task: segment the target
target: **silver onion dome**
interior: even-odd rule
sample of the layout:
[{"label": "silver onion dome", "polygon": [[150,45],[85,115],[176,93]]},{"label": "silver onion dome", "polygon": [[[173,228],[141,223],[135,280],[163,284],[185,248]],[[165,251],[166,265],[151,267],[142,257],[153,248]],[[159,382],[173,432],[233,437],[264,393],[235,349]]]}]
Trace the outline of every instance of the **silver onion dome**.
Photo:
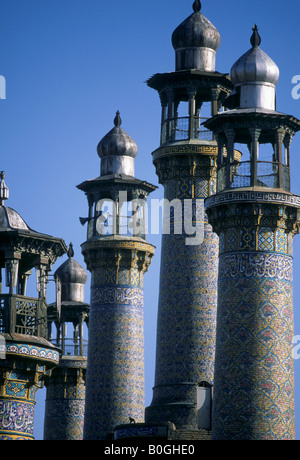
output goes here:
[{"label": "silver onion dome", "polygon": [[137,155],[138,151],[137,145],[131,137],[120,127],[122,123],[119,110],[114,120],[114,128],[99,142],[97,149],[98,154],[101,159],[101,175],[116,174],[122,174],[134,176],[134,160]]},{"label": "silver onion dome", "polygon": [[194,13],[188,17],[185,21],[176,28],[172,36],[172,44],[176,52],[176,70],[197,69],[203,71],[207,71],[211,72],[215,71],[215,64],[216,52],[220,46],[221,40],[219,32],[214,26],[201,12],[201,2],[196,0],[193,5]]},{"label": "silver onion dome", "polygon": [[250,40],[252,48],[248,51],[236,61],[231,70],[231,79],[236,88],[241,86],[241,95],[240,108],[260,107],[275,110],[275,88],[279,79],[279,69],[274,61],[260,48],[261,40],[256,24],[253,29],[253,33]]},{"label": "silver onion dome", "polygon": [[87,281],[87,274],[85,270],[81,266],[74,258],[74,252],[72,243],[70,243],[68,254],[68,260],[61,265],[55,272],[55,276],[60,280],[62,288],[62,301],[73,301],[84,302],[84,286]]}]

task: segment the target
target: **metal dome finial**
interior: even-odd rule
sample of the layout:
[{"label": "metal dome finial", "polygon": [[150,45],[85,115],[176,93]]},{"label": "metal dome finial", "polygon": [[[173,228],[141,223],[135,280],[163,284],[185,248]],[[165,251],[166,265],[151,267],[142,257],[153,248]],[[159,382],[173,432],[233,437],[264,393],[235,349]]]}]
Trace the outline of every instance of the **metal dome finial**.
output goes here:
[{"label": "metal dome finial", "polygon": [[69,248],[67,254],[69,258],[73,258],[74,256],[73,244],[71,243],[70,242]]},{"label": "metal dome finial", "polygon": [[116,113],[116,116],[114,120],[115,127],[120,127],[122,123],[121,116],[120,118],[120,113],[118,110]]},{"label": "metal dome finial", "polygon": [[258,28],[256,24],[255,24],[252,30],[253,30],[253,33],[250,40],[251,44],[253,48],[259,47],[259,46],[261,43],[261,38],[258,32]]},{"label": "metal dome finial", "polygon": [[5,180],[5,172],[3,171],[1,171],[0,178],[1,178],[0,185],[0,206],[4,206],[4,202],[9,198],[9,190],[5,183],[4,178]]},{"label": "metal dome finial", "polygon": [[201,2],[200,0],[195,0],[194,4],[193,5],[193,9],[195,13],[198,12],[200,12],[202,7]]}]

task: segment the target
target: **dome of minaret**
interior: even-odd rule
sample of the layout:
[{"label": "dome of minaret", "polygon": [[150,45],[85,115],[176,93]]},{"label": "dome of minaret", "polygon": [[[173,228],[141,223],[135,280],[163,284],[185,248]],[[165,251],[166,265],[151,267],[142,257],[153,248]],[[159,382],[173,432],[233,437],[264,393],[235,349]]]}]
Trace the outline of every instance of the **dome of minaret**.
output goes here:
[{"label": "dome of minaret", "polygon": [[195,69],[206,71],[215,71],[215,56],[221,42],[220,34],[214,26],[201,12],[202,5],[200,1],[196,0],[193,5],[194,13],[189,16],[186,20],[175,29],[172,36],[172,43],[176,53],[176,70]]},{"label": "dome of minaret", "polygon": [[275,62],[260,48],[261,40],[256,24],[253,29],[253,33],[251,37],[251,42],[252,48],[239,58],[232,67],[231,72],[231,76],[232,82],[235,86],[234,94],[240,93],[239,108],[262,108],[271,110],[275,110],[276,100],[276,88],[279,78],[279,69]]},{"label": "dome of minaret", "polygon": [[137,145],[134,141],[121,127],[122,122],[119,111],[118,111],[114,120],[114,128],[107,134],[103,138],[98,145],[97,150],[98,154],[101,159],[101,175],[116,174],[124,174],[134,176],[134,160],[137,155],[138,151]]},{"label": "dome of minaret", "polygon": [[256,24],[253,29],[253,33],[250,41],[252,46],[250,50],[237,60],[237,61],[233,66],[231,70],[231,77],[233,84],[248,82],[260,82],[269,83],[273,85],[277,85],[279,78],[279,69],[274,61],[259,47],[261,43],[261,39]]},{"label": "dome of minaret", "polygon": [[87,281],[87,273],[74,258],[74,252],[72,243],[70,243],[68,254],[68,260],[65,262],[56,270],[55,275],[60,279],[61,283],[76,283],[84,285]]},{"label": "dome of minaret", "polygon": [[74,259],[74,252],[72,243],[70,243],[68,254],[68,260],[65,262],[56,270],[55,275],[61,282],[61,300],[71,302],[84,302],[84,286],[87,281],[87,274],[83,267]]}]

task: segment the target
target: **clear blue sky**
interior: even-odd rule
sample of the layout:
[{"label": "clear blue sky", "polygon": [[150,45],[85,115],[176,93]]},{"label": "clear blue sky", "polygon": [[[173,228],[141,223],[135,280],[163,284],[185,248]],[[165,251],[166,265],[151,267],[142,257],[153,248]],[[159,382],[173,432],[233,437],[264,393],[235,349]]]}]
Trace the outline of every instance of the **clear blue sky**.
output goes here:
[{"label": "clear blue sky", "polygon": [[[79,224],[79,216],[87,216],[87,202],[84,194],[76,189],[76,185],[87,179],[97,177],[100,172],[100,161],[96,152],[97,143],[113,126],[115,111],[120,110],[124,128],[138,144],[139,152],[136,162],[136,176],[158,185],[150,153],[159,146],[160,120],[160,105],[158,95],[144,83],[153,73],[173,71],[175,67],[175,55],[171,43],[171,33],[192,11],[193,0],[109,0],[1,0],[0,29],[0,74],[6,78],[7,98],[0,101],[0,170],[6,170],[6,182],[10,189],[9,206],[17,210],[33,229],[60,237],[74,244],[75,258],[85,267],[79,247],[86,240],[86,229]],[[229,72],[233,63],[250,48],[250,35],[254,22],[258,25],[262,40],[261,48],[270,55],[280,68],[281,74],[277,90],[277,110],[300,118],[300,101],[292,98],[292,77],[300,74],[299,44],[300,40],[300,0],[275,1],[267,0],[254,0],[250,2],[202,0],[202,12],[219,30],[222,41],[217,57],[216,71]],[[151,236],[147,239],[157,247],[157,252],[145,281],[146,403],[150,405],[154,379],[156,315],[157,311],[160,255],[160,236]],[[294,289],[295,335],[300,334],[300,236],[295,238]],[[300,133],[292,143],[292,191],[300,196]],[[43,400],[45,393],[43,389],[37,396],[35,439],[43,439]],[[300,440],[300,359],[295,360],[297,436]],[[151,197],[163,198],[163,191],[161,186]],[[48,302],[54,302],[54,296],[49,290]],[[89,283],[86,289],[86,300],[89,301]],[[54,270],[63,262],[64,258],[55,265]]]}]

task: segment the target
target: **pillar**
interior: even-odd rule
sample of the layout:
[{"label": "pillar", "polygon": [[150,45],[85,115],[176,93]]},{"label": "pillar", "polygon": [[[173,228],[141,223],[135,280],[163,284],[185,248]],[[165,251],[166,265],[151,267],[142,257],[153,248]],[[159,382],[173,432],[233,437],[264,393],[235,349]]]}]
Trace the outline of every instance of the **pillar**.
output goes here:
[{"label": "pillar", "polygon": [[138,422],[143,422],[145,401],[144,386],[144,326],[143,303],[143,277],[149,266],[154,252],[153,246],[145,242],[137,241],[98,241],[83,243],[82,249],[88,269],[92,273],[91,284],[91,294],[88,361],[86,389],[86,403],[84,433],[84,440],[100,440],[106,439],[117,425],[129,423],[129,417]]},{"label": "pillar", "polygon": [[242,194],[231,194],[230,200],[224,196],[223,203],[217,206],[218,195],[215,199],[213,207],[207,202],[209,219],[220,238],[217,335],[213,419],[213,428],[212,435],[214,440],[274,440],[295,439],[294,396],[293,328],[293,236],[298,233],[299,219],[299,209],[294,205],[295,201],[293,196],[285,196],[284,205],[277,193],[246,191]]}]

